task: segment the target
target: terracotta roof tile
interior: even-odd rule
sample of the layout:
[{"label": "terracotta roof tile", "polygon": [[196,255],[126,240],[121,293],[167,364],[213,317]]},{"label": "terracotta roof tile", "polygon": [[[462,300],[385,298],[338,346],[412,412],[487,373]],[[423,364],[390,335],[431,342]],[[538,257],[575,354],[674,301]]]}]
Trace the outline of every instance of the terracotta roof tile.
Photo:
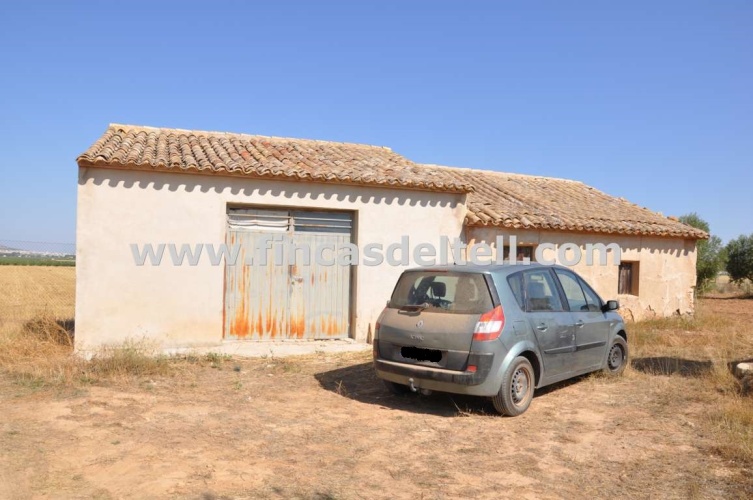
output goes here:
[{"label": "terracotta roof tile", "polygon": [[545,229],[616,234],[628,234],[707,239],[706,233],[622,199],[610,196],[580,182],[562,179],[433,165],[417,164],[383,147],[333,142],[112,124],[106,131],[77,161],[80,166],[174,171],[320,182],[330,182],[462,193],[468,193],[466,224],[472,226],[492,226],[526,229]]},{"label": "terracotta roof tile", "polygon": [[459,182],[465,182],[474,186],[475,192],[468,194],[466,224],[470,226],[494,226],[524,229],[543,229],[635,235],[647,235],[696,239],[708,239],[708,234],[678,221],[675,217],[667,217],[634,204],[624,199],[611,196],[578,181],[536,176],[470,169],[427,165],[433,169],[443,169]]},{"label": "terracotta roof tile", "polygon": [[100,138],[76,160],[80,166],[178,171],[226,175],[240,175],[258,178],[278,178],[320,182],[332,182],[462,193],[472,191],[472,187],[447,176],[438,176],[385,147],[356,144],[223,133],[112,124]]}]

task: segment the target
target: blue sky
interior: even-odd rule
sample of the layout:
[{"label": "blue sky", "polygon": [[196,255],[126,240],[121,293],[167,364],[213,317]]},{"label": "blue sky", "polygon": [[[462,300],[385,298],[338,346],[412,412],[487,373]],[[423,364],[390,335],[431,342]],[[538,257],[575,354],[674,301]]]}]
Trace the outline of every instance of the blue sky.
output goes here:
[{"label": "blue sky", "polygon": [[110,122],[320,139],[385,145],[415,161],[571,178],[671,216],[697,211],[724,241],[753,231],[753,3],[748,1],[514,2],[397,2],[151,2],[4,2],[0,8],[0,125],[3,151],[0,157],[0,240],[75,241],[76,156],[96,140]]}]

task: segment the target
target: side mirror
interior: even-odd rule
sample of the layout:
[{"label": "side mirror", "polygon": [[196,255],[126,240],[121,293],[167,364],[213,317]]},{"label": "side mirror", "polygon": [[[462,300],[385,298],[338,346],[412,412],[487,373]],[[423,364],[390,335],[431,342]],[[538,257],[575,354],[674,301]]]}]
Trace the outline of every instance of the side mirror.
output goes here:
[{"label": "side mirror", "polygon": [[602,309],[604,313],[605,312],[617,310],[619,309],[619,302],[616,300],[608,300]]}]

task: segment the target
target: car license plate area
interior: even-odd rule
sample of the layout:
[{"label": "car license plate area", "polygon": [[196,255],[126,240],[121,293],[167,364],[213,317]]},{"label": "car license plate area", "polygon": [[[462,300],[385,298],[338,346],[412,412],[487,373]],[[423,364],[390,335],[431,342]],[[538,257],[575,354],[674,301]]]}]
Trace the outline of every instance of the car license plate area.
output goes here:
[{"label": "car license plate area", "polygon": [[429,349],[405,346],[401,348],[401,355],[405,358],[412,359],[418,361],[428,361],[437,363],[441,361],[442,357],[442,351],[438,350]]}]

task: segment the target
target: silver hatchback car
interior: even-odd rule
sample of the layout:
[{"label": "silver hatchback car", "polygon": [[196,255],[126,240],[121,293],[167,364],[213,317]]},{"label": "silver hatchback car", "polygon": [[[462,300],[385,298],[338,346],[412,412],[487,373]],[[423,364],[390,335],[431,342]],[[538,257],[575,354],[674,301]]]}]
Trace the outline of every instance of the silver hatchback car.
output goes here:
[{"label": "silver hatchback car", "polygon": [[526,265],[470,266],[450,266],[407,270],[400,277],[389,302],[377,321],[373,345],[374,363],[377,375],[395,393],[440,391],[460,394],[491,397],[495,408],[501,414],[515,416],[525,412],[531,403],[535,389],[573,377],[599,370],[611,375],[621,374],[627,364],[628,350],[626,327],[616,310],[620,307],[616,300],[605,301],[576,273],[563,266]]}]

